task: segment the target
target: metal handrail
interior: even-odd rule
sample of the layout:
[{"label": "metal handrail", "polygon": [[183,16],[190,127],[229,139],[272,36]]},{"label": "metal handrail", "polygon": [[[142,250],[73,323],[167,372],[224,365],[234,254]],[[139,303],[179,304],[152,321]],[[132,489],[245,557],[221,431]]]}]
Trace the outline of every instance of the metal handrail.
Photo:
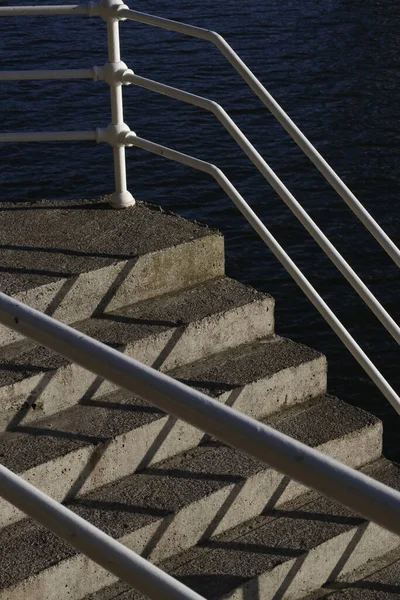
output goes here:
[{"label": "metal handrail", "polygon": [[330,166],[302,132],[290,118],[223,37],[216,32],[133,10],[116,5],[113,12],[120,18],[128,19],[212,42],[224,56],[279,122],[337,192],[379,243],[396,264],[400,268],[400,251],[390,238]]},{"label": "metal handrail", "polygon": [[[22,79],[103,79],[110,85],[112,122],[108,128],[95,131],[6,133],[0,135],[2,142],[92,140],[108,142],[113,147],[116,185],[115,206],[126,206],[135,203],[126,187],[125,146],[135,146],[187,165],[212,175],[325,319],[396,410],[400,413],[400,399],[395,392],[317,292],[220,169],[211,164],[136,136],[124,123],[121,84],[132,82],[212,111],[317,242],[395,339],[400,342],[398,326],[222,108],[216,102],[134,75],[120,60],[118,21],[126,18],[212,41],[276,117],[399,267],[400,251],[222,37],[210,31],[130,10],[119,0],[103,0],[82,6],[16,7],[0,8],[0,16],[51,15],[77,15],[100,16],[107,22],[109,63],[103,68],[56,71],[12,71],[0,74],[0,80]],[[25,305],[0,293],[0,322],[110,381],[241,451],[269,465],[305,485],[337,501],[392,532],[400,536],[400,493],[216,401]],[[200,596],[146,561],[0,465],[0,495],[117,576],[151,598],[202,600]]]},{"label": "metal handrail", "polygon": [[20,7],[16,6],[4,7],[0,7],[0,16],[10,17],[21,16],[75,16],[79,15],[86,16],[93,16],[100,13],[94,11],[95,7],[98,3],[96,2],[88,2],[87,4],[67,5],[32,6],[24,6]]},{"label": "metal handrail", "polygon": [[[324,160],[222,37],[214,32],[128,9],[121,0],[104,0],[81,6],[59,7],[14,7],[0,8],[0,15],[51,14],[83,14],[102,17],[107,23],[109,62],[103,67],[94,67],[90,69],[68,70],[11,71],[0,74],[0,80],[23,79],[52,79],[81,78],[105,81],[110,87],[112,115],[112,124],[106,129],[98,129],[96,133],[86,131],[64,132],[32,132],[0,134],[0,142],[94,140],[106,142],[113,146],[116,188],[113,205],[120,207],[135,203],[126,186],[125,149],[128,140],[146,149],[210,173],[228,194],[264,241],[271,249],[384,395],[400,415],[400,398],[311,285],[279,245],[222,172],[213,165],[134,136],[123,120],[122,85],[131,83],[203,108],[214,114],[323,250],[395,340],[400,344],[400,328],[346,261],[220,105],[208,99],[135,75],[120,59],[118,22],[122,19],[130,19],[204,39],[214,43],[287,130],[334,186],[337,178],[345,200],[356,208],[360,204],[332,170],[324,171]],[[383,233],[379,226],[362,207],[361,219],[377,238]],[[389,254],[395,249],[400,258],[400,252],[385,233],[384,241]]]},{"label": "metal handrail", "polygon": [[202,108],[213,113],[273,188],[333,263],[352,286],[365,303],[380,321],[395,340],[400,345],[400,328],[342,256],[288,189],[227,113],[222,106],[211,100],[137,75],[128,69],[119,73],[120,80],[124,83],[132,83],[137,86],[165,95]]},{"label": "metal handrail", "polygon": [[[245,200],[221,170],[214,165],[164,146],[136,136],[134,132],[120,134],[120,142],[143,149],[150,152],[209,174],[213,177],[230,198],[256,232],[277,258],[337,335],[378,388],[389,401],[395,410],[400,414],[400,398],[340,321],[300,270],[251,208]],[[108,137],[106,130],[98,130],[98,140],[102,142],[102,136]]]},{"label": "metal handrail", "polygon": [[[256,232],[270,249],[344,344],[363,369],[391,404],[398,414],[400,414],[400,398],[380,372],[300,270],[272,235],[221,170],[214,165],[164,146],[152,142],[139,137],[128,129],[121,132],[112,143],[116,143],[120,146],[135,146],[210,174],[221,186]],[[17,142],[19,136],[24,136],[31,141],[42,141],[41,135],[45,135],[47,141],[60,141],[60,136],[69,134],[30,132],[26,132],[22,134],[0,134],[0,143],[6,137],[12,137]],[[82,136],[73,139],[95,139],[99,142],[110,142],[110,130],[100,128],[95,132],[75,132],[75,136]],[[383,307],[378,303],[383,312]],[[374,309],[374,314],[379,315]]]},{"label": "metal handrail", "polygon": [[[318,226],[304,209],[239,128],[219,104],[209,99],[136,75],[129,69],[122,69],[115,74],[122,84],[132,84],[182,101],[202,108],[213,113],[254,164],[263,176],[267,180],[329,258],[335,265],[374,314],[380,321],[393,338],[400,344],[400,328]],[[54,80],[75,78],[84,79],[105,79],[104,67],[95,67],[91,69],[50,71],[45,70],[0,72],[0,81],[49,79]],[[94,140],[94,135],[90,132],[59,132],[56,139],[49,134],[37,132],[18,134],[0,134],[0,142],[43,141]]]},{"label": "metal handrail", "polygon": [[0,496],[12,504],[46,528],[101,566],[151,599],[182,600],[205,600],[204,598],[186,586],[105,533],[54,500],[0,464]]}]

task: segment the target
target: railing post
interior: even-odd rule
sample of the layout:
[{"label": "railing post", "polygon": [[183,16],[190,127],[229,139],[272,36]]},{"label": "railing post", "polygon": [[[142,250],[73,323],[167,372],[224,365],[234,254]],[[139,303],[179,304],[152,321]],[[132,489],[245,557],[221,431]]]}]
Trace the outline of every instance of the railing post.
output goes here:
[{"label": "railing post", "polygon": [[[120,54],[119,19],[115,17],[115,11],[118,6],[124,6],[123,0],[102,0],[101,5],[101,14],[107,25],[108,49],[108,59],[109,65],[112,71],[116,72],[121,61]],[[113,146],[115,184],[115,191],[111,196],[111,206],[114,208],[126,208],[135,204],[135,200],[132,195],[127,189],[126,170],[125,146],[116,141]],[[124,127],[122,84],[116,77],[109,80],[111,103],[111,127],[117,131]]]}]

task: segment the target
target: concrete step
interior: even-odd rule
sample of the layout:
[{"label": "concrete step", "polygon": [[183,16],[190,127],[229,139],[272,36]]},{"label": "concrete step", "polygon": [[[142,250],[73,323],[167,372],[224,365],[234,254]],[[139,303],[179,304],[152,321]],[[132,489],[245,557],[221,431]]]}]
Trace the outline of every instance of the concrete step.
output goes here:
[{"label": "concrete step", "polygon": [[[0,459],[2,463],[56,499],[61,501],[109,483],[158,461],[168,458],[198,445],[204,436],[202,432],[164,413],[124,391],[119,390],[97,399],[89,398],[69,409],[30,424],[23,423],[0,435]],[[179,374],[193,377],[192,385],[208,385],[207,391],[222,402],[235,403],[235,408],[258,419],[326,392],[326,359],[318,353],[294,342],[275,337],[239,347],[179,369]],[[0,502],[0,526],[23,516],[8,504]],[[210,371],[210,364],[214,364],[214,371]],[[232,370],[223,370],[228,365]]]},{"label": "concrete step", "polygon": [[[137,359],[162,371],[166,371],[209,355],[272,335],[274,330],[274,302],[272,298],[226,277],[221,277],[197,285],[191,288],[139,302],[113,312],[93,317],[74,326],[81,331],[132,356]],[[23,421],[27,423],[66,409],[85,398],[98,397],[115,389],[115,385],[107,382],[46,349],[35,346],[13,351],[4,347],[0,353],[0,426],[4,429]]]},{"label": "concrete step", "polygon": [[[399,554],[398,549],[395,553],[398,559],[393,562],[393,553],[389,553],[388,558],[384,558],[380,561],[371,561],[375,567],[377,562],[381,563],[379,570],[376,570],[368,575],[348,582],[340,582],[328,584],[324,592],[318,596],[320,598],[334,600],[398,600],[400,597],[400,561],[398,557]],[[341,591],[332,592],[327,590],[336,588]],[[367,567],[372,564],[368,563]]]},{"label": "concrete step", "polygon": [[[158,562],[253,518],[272,506],[278,506],[301,495],[305,490],[301,486],[267,467],[221,444],[210,441],[184,454],[174,457],[72,501],[69,505],[76,512],[144,556]],[[43,598],[47,600],[78,600],[115,582],[114,577],[92,563],[61,541],[29,520],[11,525],[0,532],[0,557],[2,566],[0,599]],[[381,424],[375,418],[332,397],[322,397],[320,401],[277,416],[271,421],[278,429],[331,455],[354,467],[358,467],[377,458],[381,450]]]},{"label": "concrete step", "polygon": [[[161,563],[162,568],[210,600],[263,600],[280,599],[293,600],[307,597],[328,580],[334,579],[399,546],[399,538],[377,526],[367,522],[343,507],[327,499],[320,497],[310,502],[292,502],[281,508],[265,511],[263,515],[202,543],[183,553]],[[359,587],[328,597],[335,600],[397,598],[400,590],[398,583],[399,568],[397,564]],[[381,459],[367,469],[368,474],[396,489],[400,489],[400,475],[398,466]],[[85,600],[142,600],[142,596],[124,584],[118,583],[90,596]],[[389,577],[389,585],[382,584]]]},{"label": "concrete step", "polygon": [[326,392],[326,379],[327,371],[326,358],[322,355],[304,345],[295,343],[288,339],[275,336],[269,339],[250,344],[245,344],[234,349],[176,368],[169,372],[171,376],[213,397],[217,397],[226,404],[257,419],[264,417],[289,407],[309,397],[316,397]]},{"label": "concrete step", "polygon": [[[0,203],[0,290],[64,322],[70,323],[89,318],[92,314],[113,310],[129,304],[181,289],[224,274],[224,252],[223,237],[217,232],[197,223],[187,221],[175,215],[167,214],[157,207],[139,203],[132,209],[120,211],[110,209],[107,197],[94,200],[82,200],[71,202]],[[0,326],[0,346],[12,343],[20,339],[17,334]]]}]

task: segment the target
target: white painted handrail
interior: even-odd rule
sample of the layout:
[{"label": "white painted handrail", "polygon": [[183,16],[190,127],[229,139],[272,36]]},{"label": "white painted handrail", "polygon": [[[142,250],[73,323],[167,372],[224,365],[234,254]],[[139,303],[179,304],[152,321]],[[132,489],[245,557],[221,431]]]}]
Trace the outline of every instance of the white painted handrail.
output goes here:
[{"label": "white painted handrail", "polygon": [[[120,59],[119,32],[119,19],[130,19],[211,41],[217,46],[244,79],[282,123],[296,141],[335,187],[337,175],[331,170],[326,171],[322,158],[222,37],[214,32],[128,9],[121,0],[104,0],[80,6],[60,7],[16,7],[0,8],[0,16],[15,14],[83,14],[102,17],[107,22],[108,48],[108,63],[103,67],[88,69],[57,71],[12,71],[0,74],[0,80],[21,79],[49,79],[90,78],[104,81],[110,86],[112,121],[109,126],[96,132],[29,132],[0,134],[0,142],[20,142],[91,140],[107,142],[113,147],[116,192],[112,195],[112,205],[119,208],[134,204],[134,200],[126,186],[125,146],[128,139],[135,145],[178,161],[210,173],[224,189],[264,241],[268,245],[384,395],[400,413],[400,401],[398,396],[308,281],[301,273],[225,176],[215,166],[140,138],[132,138],[132,134],[123,117],[122,85],[131,83],[203,108],[213,113],[328,256],[395,340],[400,344],[400,328],[347,262],[299,203],[221,106],[211,100],[135,75]],[[395,261],[400,252],[379,226],[362,207],[362,220],[382,244]],[[339,178],[342,195],[357,214],[358,202]]]},{"label": "white painted handrail", "polygon": [[37,70],[15,71],[0,71],[0,81],[10,81],[15,80],[19,81],[26,80],[57,80],[80,79],[95,79],[96,75],[94,69],[67,69],[63,70]]},{"label": "white painted handrail", "polygon": [[34,6],[25,6],[19,7],[15,6],[5,7],[0,7],[0,17],[32,16],[75,16],[80,15],[85,16],[98,15],[99,11],[94,8],[99,4],[96,2],[89,2],[88,4],[66,5]]},{"label": "white painted handrail", "polygon": [[342,504],[366,518],[400,536],[400,493],[364,475],[252,418],[247,416],[164,374],[131,358],[112,348],[0,292],[0,323],[71,360],[102,378],[114,383],[164,411],[177,417],[223,442],[255,458],[301,483]]},{"label": "white painted handrail", "polygon": [[0,496],[31,517],[95,562],[151,599],[182,600],[205,600],[204,598],[166,573],[86,521],[1,465],[0,466]]},{"label": "white painted handrail", "polygon": [[343,275],[366,304],[396,341],[400,345],[400,328],[346,261],[292,194],[222,107],[214,101],[187,92],[137,75],[128,69],[120,72],[120,78],[123,83],[131,83],[135,85],[182,101],[202,108],[214,114],[237,143],[297,218]]},{"label": "white painted handrail", "polygon": [[224,38],[216,32],[144,13],[115,5],[114,12],[121,18],[128,19],[212,42],[220,51],[280,123],[327,180],[370,232],[396,264],[400,268],[400,250],[374,219],[306,137],[251,71],[234,51]]},{"label": "white painted handrail", "polygon": [[92,131],[77,131],[63,132],[42,132],[0,133],[0,142],[16,143],[17,142],[50,142],[73,141],[96,141],[96,132]]},{"label": "white painted handrail", "polygon": [[[120,138],[125,144],[134,146],[209,174],[216,180],[260,237],[273,253],[337,335],[378,388],[389,401],[395,410],[400,414],[400,398],[336,316],[304,275],[277,241],[222,171],[214,165],[169,148],[139,137],[134,132],[120,134]],[[106,130],[98,130],[98,142],[104,141],[107,136]]]}]

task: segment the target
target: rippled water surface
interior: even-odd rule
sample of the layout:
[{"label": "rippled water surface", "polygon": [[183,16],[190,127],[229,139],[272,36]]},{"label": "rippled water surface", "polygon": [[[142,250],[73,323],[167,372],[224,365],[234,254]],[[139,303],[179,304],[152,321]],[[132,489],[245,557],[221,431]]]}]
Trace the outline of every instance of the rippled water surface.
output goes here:
[{"label": "rippled water surface", "polygon": [[[400,0],[268,0],[182,1],[153,0],[130,6],[139,10],[217,30],[224,36],[343,178],[395,242],[400,243],[400,101]],[[122,58],[138,74],[214,99],[222,104],[285,183],[390,312],[400,321],[399,272],[380,248],[217,50],[208,43],[131,22],[121,23]],[[127,150],[129,187],[137,199],[160,204],[165,208],[220,228],[226,236],[228,274],[271,294],[277,299],[277,332],[306,343],[327,354],[330,363],[330,390],[355,404],[369,409],[385,419],[387,453],[395,455],[400,421],[315,310],[213,181],[204,175],[133,148]],[[287,208],[214,117],[200,110],[131,86],[124,90],[126,122],[141,136],[192,154],[221,167],[347,326],[399,393],[400,389],[399,351],[394,343],[291,214]],[[110,148],[86,143],[0,146],[0,180],[3,200],[92,197],[112,191],[112,165]],[[89,67],[107,62],[105,24],[96,19],[59,17],[0,19],[1,69]],[[92,129],[109,123],[109,99],[105,83],[81,82],[17,82],[0,84],[0,129],[4,131],[66,129]],[[1,5],[27,4],[16,0]]]}]

